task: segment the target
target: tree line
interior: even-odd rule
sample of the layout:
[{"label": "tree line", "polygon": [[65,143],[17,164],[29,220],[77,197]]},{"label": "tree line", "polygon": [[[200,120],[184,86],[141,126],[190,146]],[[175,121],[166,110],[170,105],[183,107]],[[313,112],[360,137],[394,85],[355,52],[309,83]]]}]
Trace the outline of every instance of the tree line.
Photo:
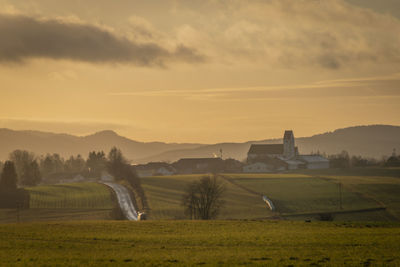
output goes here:
[{"label": "tree line", "polygon": [[400,157],[395,155],[388,158],[384,157],[382,159],[378,160],[374,158],[371,158],[359,156],[350,156],[348,152],[344,150],[340,153],[327,156],[329,160],[331,168],[339,168],[362,167],[391,167],[400,166]]},{"label": "tree line", "polygon": [[38,156],[31,152],[24,150],[15,150],[9,154],[9,159],[4,163],[0,162],[0,173],[2,172],[3,168],[12,164],[15,169],[16,175],[16,183],[20,186],[35,186],[43,180],[49,180],[61,177],[81,174],[86,177],[91,178],[99,178],[103,172],[107,170],[107,163],[108,161],[104,152],[102,151],[93,151],[89,153],[87,159],[84,159],[81,155],[71,156],[66,160],[57,153]]},{"label": "tree line", "polygon": [[12,195],[19,190],[18,187],[34,186],[38,184],[43,180],[49,180],[66,175],[75,175],[80,174],[89,178],[99,178],[105,171],[112,175],[117,182],[125,182],[130,188],[140,210],[147,208],[147,203],[144,192],[141,186],[140,180],[136,173],[135,169],[131,166],[123,155],[120,149],[113,147],[107,155],[102,151],[93,151],[89,153],[86,160],[80,155],[70,157],[66,160],[58,154],[49,154],[37,157],[34,153],[24,150],[16,150],[10,153],[9,160],[3,163],[0,162],[0,197],[10,199],[10,195]]}]

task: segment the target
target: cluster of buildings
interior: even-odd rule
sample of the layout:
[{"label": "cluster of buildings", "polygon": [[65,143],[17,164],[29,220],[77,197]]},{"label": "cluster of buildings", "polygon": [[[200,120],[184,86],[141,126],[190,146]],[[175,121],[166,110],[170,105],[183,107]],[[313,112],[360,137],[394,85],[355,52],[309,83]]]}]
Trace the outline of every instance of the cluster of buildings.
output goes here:
[{"label": "cluster of buildings", "polygon": [[285,131],[282,144],[252,144],[249,149],[245,163],[231,159],[223,160],[220,158],[185,158],[171,164],[163,162],[153,162],[135,166],[138,175],[142,177],[158,175],[189,174],[227,172],[259,173],[280,172],[288,170],[303,169],[322,169],[329,168],[329,160],[320,155],[301,155],[295,145],[295,138],[292,130]]},{"label": "cluster of buildings", "polygon": [[298,149],[295,145],[295,140],[293,132],[294,131],[288,130],[284,133],[283,144],[252,144],[248,152],[247,163],[243,168],[243,172],[251,173],[252,172],[264,172],[279,171],[301,169],[322,169],[329,168],[329,160],[320,155],[300,155]]}]

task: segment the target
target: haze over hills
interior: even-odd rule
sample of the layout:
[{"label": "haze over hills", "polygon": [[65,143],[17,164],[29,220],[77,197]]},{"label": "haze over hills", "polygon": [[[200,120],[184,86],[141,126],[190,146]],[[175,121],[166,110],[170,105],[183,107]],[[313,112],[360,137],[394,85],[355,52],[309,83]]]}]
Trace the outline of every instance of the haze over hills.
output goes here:
[{"label": "haze over hills", "polygon": [[[103,131],[90,135],[81,137],[67,134],[59,134],[35,131],[17,131],[6,129],[0,129],[0,160],[7,159],[9,153],[16,149],[25,149],[33,152],[38,155],[49,153],[58,153],[64,157],[80,154],[85,158],[89,151],[100,150],[107,152],[114,146],[120,148],[126,157],[134,163],[144,163],[152,161],[174,161],[186,157],[212,157],[219,154],[222,148],[223,158],[234,158],[240,160],[244,159],[251,144],[262,143],[282,143],[281,138],[241,143],[221,143],[209,145],[185,143],[139,142],[123,137],[112,131]],[[295,138],[301,154],[307,154],[318,151],[322,153],[333,154],[346,150],[352,155],[359,155],[378,158],[390,155],[394,147],[400,152],[400,126],[380,125],[350,127],[308,137]]]},{"label": "haze over hills", "polygon": [[36,131],[16,131],[8,129],[0,129],[0,159],[3,160],[7,158],[10,152],[16,149],[24,149],[33,152],[38,155],[42,155],[48,153],[57,153],[65,157],[80,154],[86,158],[89,152],[94,150],[98,151],[102,150],[106,153],[114,146],[120,148],[128,159],[134,161],[139,158],[158,154],[166,151],[180,149],[188,149],[200,146],[200,144],[184,144],[156,142],[139,142],[120,136],[116,133],[110,130],[98,132],[94,134],[82,137],[66,134],[60,134]]},{"label": "haze over hills", "polygon": [[[307,154],[319,152],[329,154],[337,154],[344,150],[348,151],[352,155],[360,155],[366,157],[370,157],[379,158],[391,155],[393,148],[400,152],[400,126],[382,125],[372,125],[370,126],[358,126],[339,129],[334,131],[316,135],[309,137],[304,137],[296,138],[295,142],[298,147],[301,154]],[[187,157],[210,157],[215,154],[219,156],[221,148],[223,153],[223,158],[234,158],[240,160],[245,159],[248,151],[251,144],[267,144],[282,143],[283,131],[282,132],[282,138],[257,141],[251,141],[243,143],[223,143],[211,145],[207,145],[195,148],[163,152],[159,155],[141,159],[140,162],[161,161],[174,161],[180,158]]]}]

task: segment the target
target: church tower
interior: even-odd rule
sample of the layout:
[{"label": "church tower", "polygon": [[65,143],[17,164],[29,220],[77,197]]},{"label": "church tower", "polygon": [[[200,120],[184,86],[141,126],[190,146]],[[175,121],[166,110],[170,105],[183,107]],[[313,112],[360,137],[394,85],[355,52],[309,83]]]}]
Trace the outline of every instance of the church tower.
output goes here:
[{"label": "church tower", "polygon": [[284,134],[284,145],[283,143],[284,149],[284,157],[287,158],[292,158],[296,155],[295,148],[295,144],[294,135],[292,130],[286,130]]}]

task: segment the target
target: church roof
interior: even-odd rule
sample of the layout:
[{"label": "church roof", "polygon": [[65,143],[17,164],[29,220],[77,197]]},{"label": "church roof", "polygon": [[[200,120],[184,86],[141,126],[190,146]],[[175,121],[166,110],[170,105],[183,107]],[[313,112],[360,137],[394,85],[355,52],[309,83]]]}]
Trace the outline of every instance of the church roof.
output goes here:
[{"label": "church roof", "polygon": [[286,130],[284,134],[284,139],[291,139],[293,135],[293,131],[291,130]]},{"label": "church roof", "polygon": [[260,155],[271,154],[283,154],[284,150],[283,144],[252,144],[248,152],[248,154],[256,154]]}]

